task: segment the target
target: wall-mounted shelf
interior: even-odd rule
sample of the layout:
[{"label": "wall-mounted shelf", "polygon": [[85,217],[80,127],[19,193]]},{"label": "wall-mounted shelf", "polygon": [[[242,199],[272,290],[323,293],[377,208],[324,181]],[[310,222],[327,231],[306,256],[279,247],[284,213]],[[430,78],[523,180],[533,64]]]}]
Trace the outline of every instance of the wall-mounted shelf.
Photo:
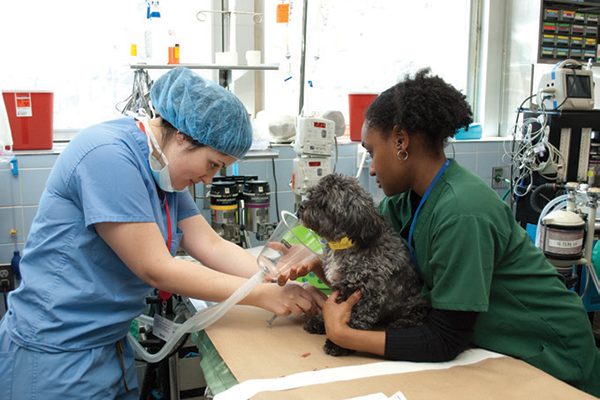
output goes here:
[{"label": "wall-mounted shelf", "polygon": [[148,70],[153,69],[157,70],[172,69],[178,67],[185,67],[191,69],[218,70],[219,78],[219,83],[222,87],[229,88],[232,79],[231,74],[231,70],[253,71],[278,70],[280,65],[271,64],[249,65],[231,65],[205,64],[183,63],[184,64],[131,64],[129,68],[139,70]]},{"label": "wall-mounted shelf", "polygon": [[229,65],[207,64],[203,64],[183,63],[181,64],[131,64],[130,67],[132,69],[172,69],[180,66],[192,69],[204,69],[227,70],[279,70],[279,65],[264,64],[256,65]]}]

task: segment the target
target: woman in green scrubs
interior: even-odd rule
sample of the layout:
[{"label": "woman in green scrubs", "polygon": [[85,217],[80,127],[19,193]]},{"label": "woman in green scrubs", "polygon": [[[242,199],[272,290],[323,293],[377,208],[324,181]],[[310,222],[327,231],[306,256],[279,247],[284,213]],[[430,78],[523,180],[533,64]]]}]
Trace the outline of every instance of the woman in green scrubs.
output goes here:
[{"label": "woman in green scrubs", "polygon": [[516,221],[510,209],[487,184],[453,160],[447,160],[444,151],[445,142],[459,128],[472,123],[471,112],[464,95],[427,70],[422,70],[382,93],[368,109],[363,130],[363,145],[373,158],[369,173],[375,177],[386,195],[379,209],[397,232],[405,238],[424,284],[423,294],[434,308],[423,326],[409,329],[388,329],[384,331],[356,331],[347,325],[352,307],[360,298],[358,291],[344,302],[336,303],[336,294],[330,296],[323,309],[328,339],[343,347],[384,356],[390,359],[420,361],[449,361],[471,345],[519,358],[588,393],[600,396],[600,356],[594,340],[590,322],[578,295],[566,288],[559,275]]}]

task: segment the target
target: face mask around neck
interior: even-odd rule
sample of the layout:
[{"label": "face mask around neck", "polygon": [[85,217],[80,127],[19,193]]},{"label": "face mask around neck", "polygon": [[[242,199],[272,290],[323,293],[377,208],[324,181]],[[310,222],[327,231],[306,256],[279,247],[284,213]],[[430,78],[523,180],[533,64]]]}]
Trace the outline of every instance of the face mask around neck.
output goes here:
[{"label": "face mask around neck", "polygon": [[[149,150],[149,164],[154,180],[160,189],[166,192],[182,192],[186,190],[185,188],[181,190],[177,190],[172,187],[168,165],[169,166],[168,160],[162,151],[150,127],[149,118],[138,119],[143,125],[145,129]],[[154,155],[158,153],[158,159],[156,155]]]}]

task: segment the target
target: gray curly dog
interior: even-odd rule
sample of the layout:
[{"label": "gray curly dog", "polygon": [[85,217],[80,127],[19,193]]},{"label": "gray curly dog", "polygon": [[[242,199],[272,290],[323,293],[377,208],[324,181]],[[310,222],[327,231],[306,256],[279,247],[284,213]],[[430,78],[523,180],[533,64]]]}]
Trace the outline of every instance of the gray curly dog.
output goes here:
[{"label": "gray curly dog", "polygon": [[[429,311],[429,306],[420,294],[422,284],[411,261],[407,248],[401,238],[393,233],[391,228],[377,210],[371,197],[359,184],[355,178],[338,174],[331,174],[322,178],[318,184],[308,189],[306,200],[302,202],[298,210],[298,215],[304,225],[310,228],[329,242],[337,242],[347,236],[354,244],[348,249],[328,250],[323,263],[323,269],[332,290],[340,290],[339,300],[344,301],[358,289],[362,292],[362,297],[353,309],[349,323],[350,327],[363,330],[382,329],[389,327],[405,328],[420,325]],[[305,321],[304,328],[307,332],[322,334],[326,332],[321,314]],[[327,339],[323,349],[328,355],[339,356],[351,354],[353,351],[339,346]]]}]

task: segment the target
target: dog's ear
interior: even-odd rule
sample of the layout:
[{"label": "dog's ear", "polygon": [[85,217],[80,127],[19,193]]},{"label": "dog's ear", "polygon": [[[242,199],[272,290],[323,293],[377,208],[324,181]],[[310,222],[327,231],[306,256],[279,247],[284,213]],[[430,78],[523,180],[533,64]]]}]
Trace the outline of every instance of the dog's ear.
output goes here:
[{"label": "dog's ear", "polygon": [[378,213],[376,209],[368,206],[366,207],[355,206],[350,209],[348,214],[351,229],[348,235],[353,242],[359,247],[363,248],[369,246],[373,241],[379,237],[385,228],[385,223],[383,217]]},{"label": "dog's ear", "polygon": [[327,183],[330,178],[326,176],[320,180],[318,184],[310,187],[307,191],[306,199],[302,203],[299,209],[299,218],[302,219],[303,224],[312,229],[320,235],[328,237],[332,235],[333,231],[334,223],[329,221],[326,217],[332,213],[329,207],[329,203],[335,201],[332,197],[331,193],[335,194],[337,191],[331,191],[331,185]]},{"label": "dog's ear", "polygon": [[375,207],[372,197],[357,182],[347,187],[348,191],[351,195],[347,197],[347,213],[343,216],[347,221],[348,232],[346,232],[350,239],[360,247],[366,247],[378,237],[381,235],[386,226],[384,220]]}]

